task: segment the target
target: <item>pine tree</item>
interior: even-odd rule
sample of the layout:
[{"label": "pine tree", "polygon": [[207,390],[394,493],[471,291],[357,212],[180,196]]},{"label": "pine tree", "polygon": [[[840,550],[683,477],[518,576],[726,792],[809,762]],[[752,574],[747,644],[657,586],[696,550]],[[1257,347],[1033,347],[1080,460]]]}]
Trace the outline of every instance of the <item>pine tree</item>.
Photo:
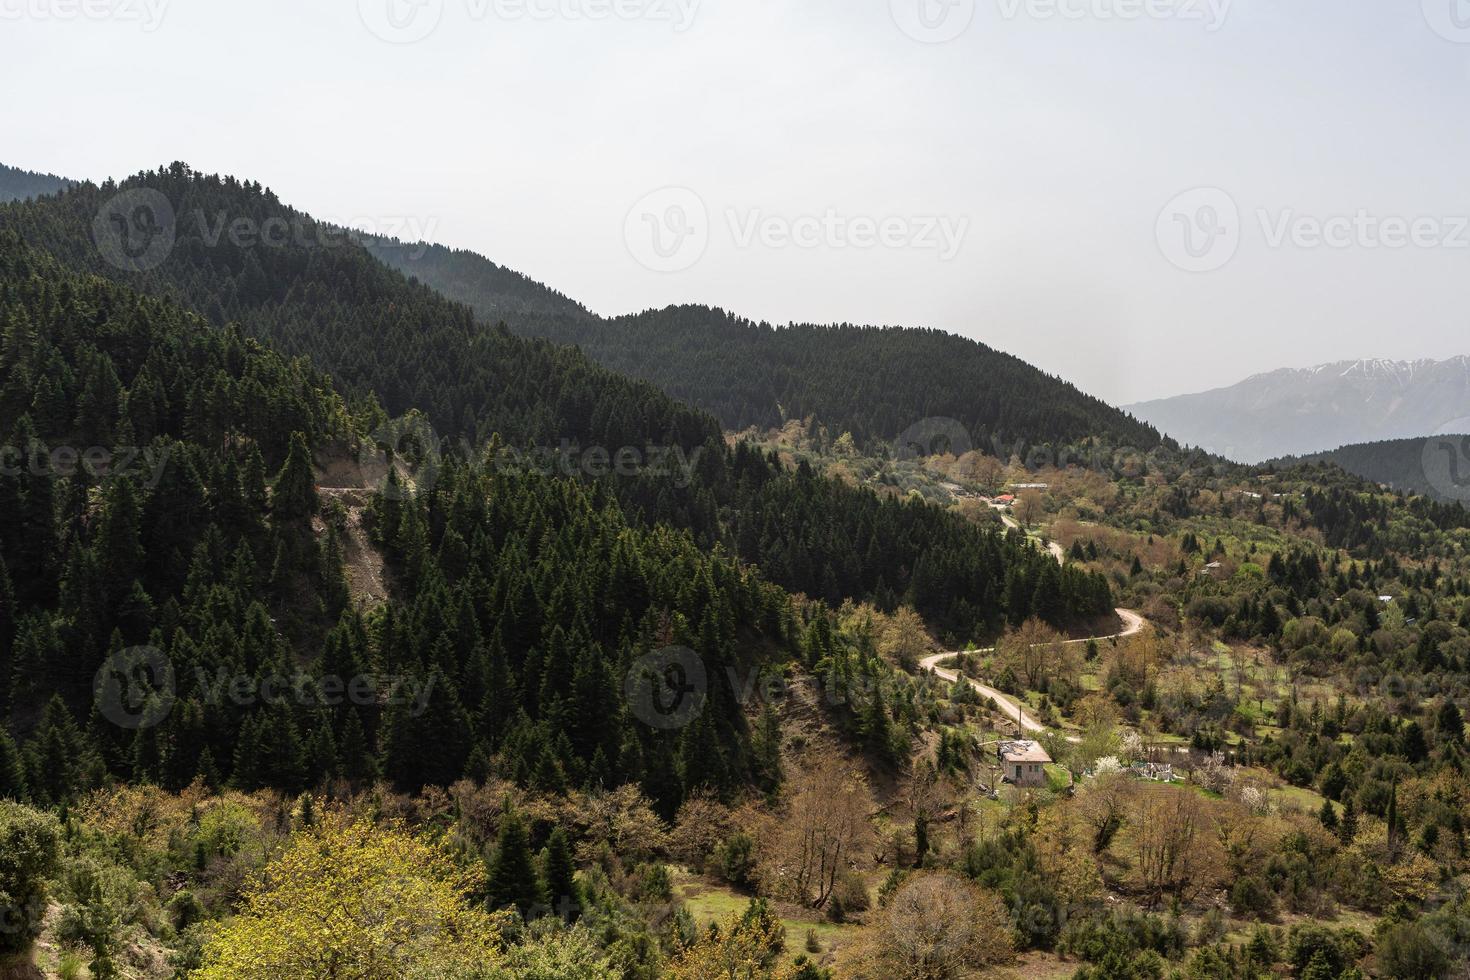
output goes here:
[{"label": "pine tree", "polygon": [[1345,801],[1339,827],[1339,837],[1345,845],[1351,845],[1357,835],[1357,818],[1356,809],[1353,799],[1350,797]]},{"label": "pine tree", "polygon": [[24,774],[21,755],[10,735],[4,728],[0,726],[0,799],[20,800],[26,797]]},{"label": "pine tree", "polygon": [[278,523],[305,520],[316,514],[319,508],[319,501],[315,486],[311,457],[304,434],[293,431],[287,458],[272,486],[271,507],[272,513]]},{"label": "pine tree", "polygon": [[495,853],[489,865],[486,884],[488,906],[493,910],[514,908],[528,918],[545,905],[545,897],[533,863],[528,834],[523,820],[507,800],[502,817]]},{"label": "pine tree", "polygon": [[1325,800],[1319,814],[1319,819],[1326,830],[1333,831],[1339,827],[1339,821],[1335,808],[1330,800]]},{"label": "pine tree", "polygon": [[542,856],[543,876],[543,890],[555,913],[566,921],[573,921],[580,916],[581,896],[579,887],[575,879],[575,871],[569,839],[564,829],[558,826],[550,835]]}]

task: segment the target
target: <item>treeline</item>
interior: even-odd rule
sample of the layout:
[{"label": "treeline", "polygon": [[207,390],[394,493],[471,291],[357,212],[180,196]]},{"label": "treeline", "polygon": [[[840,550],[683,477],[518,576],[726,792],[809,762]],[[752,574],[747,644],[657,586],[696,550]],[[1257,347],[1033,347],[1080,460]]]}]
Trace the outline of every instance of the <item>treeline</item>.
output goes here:
[{"label": "treeline", "polygon": [[472,308],[492,323],[505,318],[516,332],[577,346],[607,368],[654,383],[675,398],[714,413],[727,430],[780,427],[787,419],[813,417],[836,432],[849,431],[861,447],[890,441],[926,418],[959,420],[974,447],[994,454],[996,446],[1063,444],[1091,438],[1146,451],[1162,444],[1156,430],[1014,357],[968,339],[936,330],[805,324],[776,327],[705,306],[678,306],[609,319],[595,317],[559,293],[540,287],[474,253],[431,246],[390,243],[373,249],[384,261]]},{"label": "treeline", "polygon": [[[118,184],[78,184],[60,196],[0,207],[0,229],[14,230],[29,244],[45,249],[75,270],[107,276],[148,294],[170,296],[219,325],[234,321],[287,356],[306,356],[334,378],[339,390],[358,401],[374,400],[391,417],[416,409],[428,415],[441,438],[484,442],[495,432],[514,444],[570,442],[613,447],[653,442],[692,449],[719,435],[713,419],[668,399],[651,386],[605,371],[575,352],[478,324],[470,310],[404,278],[376,261],[348,234],[287,206],[260,184],[201,174],[177,163]],[[158,197],[136,197],[143,210],[127,212],[143,226],[131,228],[119,242],[143,249],[152,220],[173,243],[155,267],[134,271],[111,262],[94,237],[94,221],[120,192],[158,192],[172,214],[147,215]]]},{"label": "treeline", "polygon": [[[575,351],[479,324],[471,311],[381,265],[362,246],[286,206],[258,184],[200,174],[177,164],[117,185],[79,185],[58,197],[0,208],[0,228],[9,228],[80,270],[104,275],[202,311],[215,323],[231,322],[286,354],[306,356],[332,376],[369,429],[384,429],[384,416],[421,411],[451,452],[472,455],[495,434],[513,447],[562,446],[615,453],[621,448],[677,450],[683,469],[642,465],[634,475],[604,481],[630,518],[649,528],[662,524],[690,530],[700,548],[723,545],[791,590],[834,601],[850,596],[891,609],[897,601],[913,601],[935,626],[965,640],[991,633],[1034,613],[1061,627],[1108,609],[1100,581],[1060,572],[1040,557],[971,528],[960,519],[923,506],[884,504],[870,493],[783,475],[781,463],[727,449],[714,418],[675,402],[652,386],[615,375]],[[117,192],[162,194],[174,216],[172,250],[151,270],[132,272],[106,261],[90,224]],[[236,222],[256,235],[232,234]]]},{"label": "treeline", "polygon": [[[356,421],[324,378],[229,329],[217,330],[176,306],[97,279],[78,279],[7,235],[0,239],[0,408],[12,419],[0,479],[0,668],[9,734],[0,734],[0,793],[55,804],[114,776],[179,789],[201,776],[211,785],[296,790],[338,778],[361,784],[382,776],[407,789],[493,773],[547,789],[642,782],[669,813],[695,788],[726,793],[760,779],[762,753],[752,750],[735,684],[797,635],[785,593],[726,555],[701,553],[687,532],[630,527],[601,486],[523,471],[445,463],[434,489],[411,495],[390,481],[371,505],[371,531],[388,556],[392,598],[365,615],[351,605],[344,569],[346,514],[316,489],[312,458],[354,438]],[[664,729],[634,717],[624,684],[638,658],[669,645],[692,649],[709,679],[701,710],[687,726]],[[72,464],[96,446],[99,464]]]},{"label": "treeline", "polygon": [[0,202],[22,200],[55,193],[67,186],[70,182],[54,175],[27,171],[0,163]]}]

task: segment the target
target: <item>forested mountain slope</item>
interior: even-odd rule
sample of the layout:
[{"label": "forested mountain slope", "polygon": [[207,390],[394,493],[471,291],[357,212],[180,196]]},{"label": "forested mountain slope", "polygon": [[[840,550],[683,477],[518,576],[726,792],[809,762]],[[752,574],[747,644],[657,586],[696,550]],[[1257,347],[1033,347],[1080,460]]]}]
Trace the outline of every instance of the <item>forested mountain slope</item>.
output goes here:
[{"label": "forested mountain slope", "polygon": [[23,170],[0,163],[0,203],[16,200],[22,200],[55,193],[67,187],[71,182],[51,174],[44,174]]},{"label": "forested mountain slope", "polygon": [[[7,722],[0,733],[1,792],[58,804],[115,776],[180,789],[200,775],[213,785],[296,791],[335,777],[362,783],[380,774],[407,790],[495,770],[531,786],[640,782],[667,808],[701,785],[727,792],[761,777],[725,668],[756,664],[796,636],[792,605],[780,590],[726,556],[702,554],[685,533],[631,527],[597,486],[549,477],[490,460],[474,468],[449,460],[433,487],[420,494],[368,493],[370,531],[386,554],[395,584],[388,603],[364,612],[351,604],[342,568],[344,512],[314,486],[313,461],[359,439],[361,424],[323,376],[229,329],[217,329],[173,303],[65,271],[9,234],[0,232],[0,397],[8,459],[0,481],[0,663]],[[709,710],[682,733],[636,724],[621,687],[634,659],[671,643],[696,651],[710,671]],[[142,668],[159,690],[146,704],[106,686]],[[366,694],[312,696],[329,680],[366,680]],[[67,447],[100,447],[108,464],[79,468]]]},{"label": "forested mountain slope", "polygon": [[1275,461],[1278,466],[1296,463],[1328,462],[1372,482],[1406,493],[1423,495],[1445,502],[1470,503],[1470,435],[1445,435],[1348,445],[1327,452]]},{"label": "forested mountain slope", "polygon": [[568,440],[612,446],[635,445],[651,440],[692,449],[718,433],[711,419],[661,396],[655,389],[603,370],[577,354],[479,325],[466,308],[410,283],[372,259],[350,236],[286,205],[258,184],[196,173],[181,163],[116,184],[80,184],[58,197],[0,208],[0,223],[76,269],[103,275],[148,293],[172,296],[217,324],[234,320],[287,355],[308,355],[350,395],[373,395],[393,417],[415,408],[427,414],[441,436],[482,441],[495,431],[511,442]]},{"label": "forested mountain slope", "polygon": [[527,281],[478,255],[419,244],[373,243],[372,251],[396,268],[469,305],[489,321],[504,318],[514,331],[576,345],[606,367],[653,382],[669,394],[714,413],[727,430],[777,427],[788,419],[812,416],[836,432],[849,431],[860,444],[892,440],[926,418],[958,419],[975,448],[1007,457],[1016,445],[1068,443],[1091,438],[1147,450],[1161,443],[1159,434],[1148,426],[1012,356],[965,338],[935,330],[806,324],[775,327],[705,306],[680,306],[608,319],[596,317],[547,287],[528,292]]},{"label": "forested mountain slope", "polygon": [[[703,549],[722,545],[792,590],[829,600],[872,599],[888,609],[908,600],[938,628],[963,639],[994,633],[1016,618],[1036,614],[1063,626],[1110,610],[1107,585],[1098,577],[1055,567],[1027,544],[981,529],[921,502],[886,499],[786,469],[776,459],[725,447],[714,418],[674,401],[651,385],[603,369],[577,351],[480,323],[471,311],[375,261],[353,238],[285,205],[257,184],[203,175],[177,164],[118,185],[78,185],[59,197],[0,207],[0,225],[78,270],[106,276],[152,294],[173,297],[217,323],[232,322],[286,354],[309,356],[379,428],[379,405],[391,416],[421,410],[451,452],[472,456],[495,434],[509,445],[551,447],[554,453],[536,455],[533,467],[566,475],[606,472],[619,453],[630,449],[643,463],[607,485],[630,519],[649,527],[663,524],[689,530]],[[125,237],[113,240],[122,201]],[[161,214],[166,226],[148,225]]]}]

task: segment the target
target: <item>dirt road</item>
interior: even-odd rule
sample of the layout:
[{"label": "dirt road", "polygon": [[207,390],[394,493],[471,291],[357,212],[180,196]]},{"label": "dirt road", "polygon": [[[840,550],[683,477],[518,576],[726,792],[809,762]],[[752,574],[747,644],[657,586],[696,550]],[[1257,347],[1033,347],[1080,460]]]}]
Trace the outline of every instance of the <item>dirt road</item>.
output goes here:
[{"label": "dirt road", "polygon": [[[984,698],[993,699],[1004,714],[1011,718],[1019,718],[1020,728],[1027,733],[1038,733],[1046,730],[1046,726],[1025,711],[1014,698],[976,680],[967,678],[968,683]],[[1095,641],[1099,642],[1129,637],[1138,633],[1145,627],[1145,620],[1139,613],[1119,607],[1116,612],[1123,622],[1125,628],[1117,633],[1103,636],[1066,641],[1066,645],[1083,644]],[[982,653],[993,652],[993,647],[974,651],[954,651],[935,654],[921,660],[919,666],[922,671],[929,672],[950,683],[955,683],[960,677],[956,671],[940,668],[938,663],[961,652]],[[1070,736],[1067,741],[1078,741]]]}]

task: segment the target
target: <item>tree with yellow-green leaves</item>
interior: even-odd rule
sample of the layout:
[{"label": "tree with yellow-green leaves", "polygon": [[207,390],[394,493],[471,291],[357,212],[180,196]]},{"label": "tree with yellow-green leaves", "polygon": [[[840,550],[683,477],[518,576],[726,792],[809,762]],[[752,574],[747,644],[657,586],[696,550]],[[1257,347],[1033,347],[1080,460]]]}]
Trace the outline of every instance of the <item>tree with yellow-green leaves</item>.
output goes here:
[{"label": "tree with yellow-green leaves", "polygon": [[393,826],[385,828],[333,814],[293,836],[285,850],[248,883],[240,913],[212,934],[204,950],[204,966],[192,975],[199,980],[374,980],[412,976],[444,976],[483,970],[503,959],[502,919],[473,906],[468,896],[481,887],[478,871],[460,869],[443,850]]}]

